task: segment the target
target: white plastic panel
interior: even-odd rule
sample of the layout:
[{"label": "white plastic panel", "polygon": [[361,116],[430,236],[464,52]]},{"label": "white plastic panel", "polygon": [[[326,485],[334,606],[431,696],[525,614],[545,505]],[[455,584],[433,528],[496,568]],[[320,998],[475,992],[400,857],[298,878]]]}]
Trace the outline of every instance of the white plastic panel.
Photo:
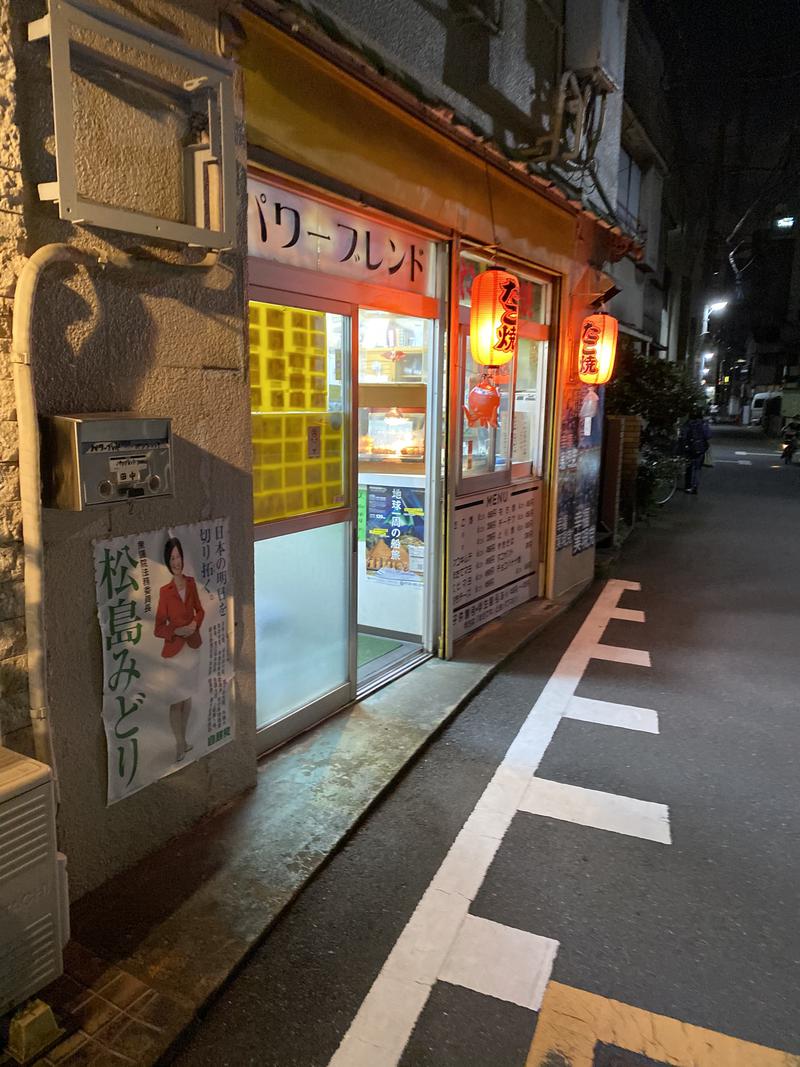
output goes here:
[{"label": "white plastic panel", "polygon": [[60,882],[57,865],[53,787],[49,769],[38,762],[0,748],[0,1017],[59,976],[62,971],[62,904],[59,891]]}]

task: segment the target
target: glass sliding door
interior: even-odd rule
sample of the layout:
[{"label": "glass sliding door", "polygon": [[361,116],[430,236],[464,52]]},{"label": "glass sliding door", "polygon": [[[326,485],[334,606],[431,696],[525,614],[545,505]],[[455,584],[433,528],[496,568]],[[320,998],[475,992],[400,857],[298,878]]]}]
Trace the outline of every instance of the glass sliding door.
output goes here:
[{"label": "glass sliding door", "polygon": [[263,299],[250,302],[250,372],[253,452],[257,723],[264,750],[274,747],[350,701],[354,693],[351,608],[353,541],[350,434],[351,316],[330,302],[316,300],[314,307],[304,308]]},{"label": "glass sliding door", "polygon": [[268,538],[255,542],[257,725],[263,729],[292,712],[348,687],[350,630],[349,594],[350,523],[336,523]]},{"label": "glass sliding door", "polygon": [[359,693],[369,690],[425,652],[429,584],[431,578],[435,537],[435,494],[430,492],[428,470],[435,470],[435,457],[428,454],[436,435],[432,430],[433,407],[432,370],[436,363],[437,320],[374,309],[359,308],[358,432],[357,671]]}]

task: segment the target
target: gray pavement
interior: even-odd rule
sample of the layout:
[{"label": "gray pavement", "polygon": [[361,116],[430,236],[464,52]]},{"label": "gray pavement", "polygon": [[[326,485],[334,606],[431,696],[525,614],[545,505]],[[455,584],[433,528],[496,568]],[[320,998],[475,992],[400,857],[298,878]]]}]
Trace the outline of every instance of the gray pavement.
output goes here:
[{"label": "gray pavement", "polygon": [[[493,926],[559,942],[542,1011],[444,981],[435,982],[399,1061],[405,1067],[523,1067],[538,1026],[543,1034],[550,990],[560,986],[620,1002],[634,1009],[790,1053],[800,1053],[798,894],[800,792],[797,788],[800,592],[799,564],[800,468],[781,465],[776,447],[757,432],[716,427],[713,469],[704,470],[698,497],[679,495],[628,540],[612,576],[642,584],[622,594],[621,607],[645,611],[645,622],[611,618],[601,641],[650,652],[651,667],[592,658],[578,685],[577,696],[658,711],[658,734],[569,719],[561,720],[536,771],[536,778],[667,807],[671,844],[599,828],[576,816],[515,813],[468,911]],[[429,748],[281,919],[173,1057],[176,1064],[323,1067],[331,1060],[407,922],[594,602],[602,582],[514,657]],[[761,1065],[751,1048],[731,1044],[720,1060],[686,1059],[686,1067]],[[383,1064],[386,1057],[377,1052],[357,1062]],[[593,1063],[624,1062],[597,1051]],[[632,1056],[625,1065],[667,1061]],[[353,1056],[335,1067],[357,1067]]]}]

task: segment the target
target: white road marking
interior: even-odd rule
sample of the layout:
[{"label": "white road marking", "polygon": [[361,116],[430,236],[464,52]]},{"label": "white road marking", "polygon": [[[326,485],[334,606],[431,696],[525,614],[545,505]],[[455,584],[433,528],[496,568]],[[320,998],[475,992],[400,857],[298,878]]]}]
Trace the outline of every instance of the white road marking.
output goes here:
[{"label": "white road marking", "polygon": [[642,707],[626,705],[577,696],[572,697],[564,714],[565,718],[655,734],[659,733],[658,715],[655,710]]},{"label": "white road marking", "polygon": [[744,459],[746,460],[741,460],[737,461],[739,466],[740,465],[745,465],[749,466],[753,465],[751,460]]},{"label": "white road marking", "polygon": [[536,1011],[540,1008],[559,945],[557,941],[468,914],[438,976],[441,980]]},{"label": "white road marking", "polygon": [[[598,643],[624,590],[640,591],[640,583],[613,579],[608,581],[541,693],[503,759],[399,937],[330,1062],[331,1067],[396,1067],[436,978],[440,974],[464,923],[471,903],[510,824],[591,658],[597,655]],[[648,658],[648,653],[622,649]]]},{"label": "white road marking", "polygon": [[629,609],[617,607],[610,612],[610,618],[627,621],[640,622],[645,623],[645,612],[637,609]]},{"label": "white road marking", "polygon": [[585,788],[569,784],[534,777],[524,795],[521,809],[531,814],[548,817],[666,844],[671,844],[668,809],[665,805]]},{"label": "white road marking", "polygon": [[627,664],[650,667],[651,663],[649,652],[643,650],[607,645],[598,643],[594,648],[591,654],[592,658]]},{"label": "white road marking", "polygon": [[755,452],[751,451],[740,451],[736,450],[733,455],[740,456],[764,456],[771,457],[777,454],[781,454],[781,450],[765,452],[766,451],[759,451]]}]

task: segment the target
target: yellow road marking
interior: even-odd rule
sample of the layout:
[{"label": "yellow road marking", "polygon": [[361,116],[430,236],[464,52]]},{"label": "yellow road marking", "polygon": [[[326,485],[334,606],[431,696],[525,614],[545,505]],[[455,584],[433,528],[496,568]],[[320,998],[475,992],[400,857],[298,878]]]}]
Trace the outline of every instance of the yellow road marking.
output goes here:
[{"label": "yellow road marking", "polygon": [[592,1067],[595,1044],[599,1042],[640,1054],[673,1067],[800,1067],[800,1057],[744,1041],[552,981],[544,997],[526,1067]]}]

